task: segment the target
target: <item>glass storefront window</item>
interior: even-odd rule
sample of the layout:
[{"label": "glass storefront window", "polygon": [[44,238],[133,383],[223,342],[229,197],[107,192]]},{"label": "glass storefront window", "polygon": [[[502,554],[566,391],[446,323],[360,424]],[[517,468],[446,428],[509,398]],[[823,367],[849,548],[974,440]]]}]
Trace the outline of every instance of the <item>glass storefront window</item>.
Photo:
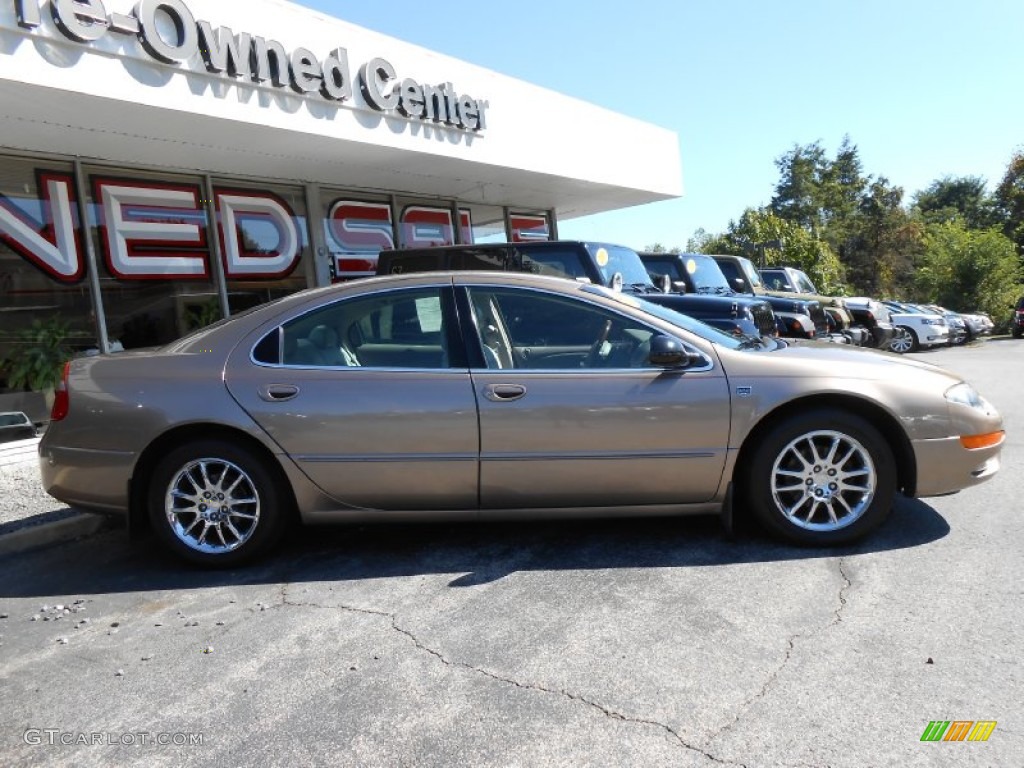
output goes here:
[{"label": "glass storefront window", "polygon": [[[87,284],[84,251],[77,236],[78,210],[72,167],[69,163],[26,159],[4,158],[0,165],[0,360],[9,360],[8,366],[0,365],[0,386],[5,386],[10,364],[42,342],[40,332],[53,338],[66,332],[62,347],[71,353],[97,346],[96,331]],[[31,331],[36,337],[35,341],[29,337]]]},{"label": "glass storefront window", "polygon": [[[338,188],[321,188],[322,208],[309,219],[304,186],[214,178],[212,188],[218,227],[209,226],[205,179],[197,174],[164,173],[95,164],[83,168],[88,224],[80,227],[74,165],[68,161],[3,156],[0,160],[0,361],[34,322],[65,323],[68,327],[67,347],[71,353],[98,349],[96,317],[87,274],[86,242],[93,246],[108,338],[113,350],[163,344],[221,317],[220,272],[232,314],[316,284],[316,271],[309,226],[322,226],[333,281],[374,274],[381,249],[506,241],[505,210],[499,206],[459,202],[459,238],[455,236],[451,201],[353,192]],[[550,228],[546,213],[513,209],[514,239],[546,239]],[[212,262],[219,249],[221,264]]]},{"label": "glass storefront window", "polygon": [[297,186],[227,182],[214,179],[214,190],[217,212],[221,225],[221,246],[230,310],[235,313],[315,285],[315,272],[310,244],[304,188]]},{"label": "glass storefront window", "polygon": [[207,225],[201,177],[144,172],[116,175],[104,168],[89,168],[84,170],[88,179],[91,219],[90,231],[99,264],[98,272],[109,340],[115,350],[119,345],[126,349],[163,344],[221,317],[210,263],[209,230]]},{"label": "glass storefront window", "polygon": [[548,215],[543,212],[512,211],[509,216],[511,233],[511,241],[516,242],[526,242],[551,240],[552,229]]},{"label": "glass storefront window", "polygon": [[377,254],[382,250],[395,248],[390,198],[383,196],[375,196],[323,188],[320,194],[324,205],[323,220],[325,240],[330,260],[330,271],[332,282],[373,275],[376,267]]},{"label": "glass storefront window", "polygon": [[503,208],[499,206],[492,206],[476,204],[460,204],[460,208],[465,208],[469,210],[472,223],[472,243],[494,243],[507,241]]},{"label": "glass storefront window", "polygon": [[[398,198],[397,202],[399,227],[399,248],[420,248],[455,244],[456,240],[452,223],[452,207],[450,202],[441,200],[423,200],[411,198]],[[460,243],[473,243],[473,224],[471,212],[466,205],[460,203],[459,207],[461,223]]]}]

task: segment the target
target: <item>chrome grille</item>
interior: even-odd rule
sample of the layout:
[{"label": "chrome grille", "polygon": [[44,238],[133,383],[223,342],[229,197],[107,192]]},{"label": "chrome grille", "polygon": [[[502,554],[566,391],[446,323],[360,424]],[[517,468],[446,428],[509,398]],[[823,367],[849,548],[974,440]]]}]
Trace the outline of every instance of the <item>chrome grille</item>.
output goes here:
[{"label": "chrome grille", "polygon": [[817,336],[821,337],[828,335],[828,324],[825,312],[820,303],[816,301],[807,302],[808,313],[814,325]]},{"label": "chrome grille", "polygon": [[751,307],[751,309],[755,323],[761,335],[774,336],[776,332],[776,323],[773,310],[767,302],[761,302]]}]

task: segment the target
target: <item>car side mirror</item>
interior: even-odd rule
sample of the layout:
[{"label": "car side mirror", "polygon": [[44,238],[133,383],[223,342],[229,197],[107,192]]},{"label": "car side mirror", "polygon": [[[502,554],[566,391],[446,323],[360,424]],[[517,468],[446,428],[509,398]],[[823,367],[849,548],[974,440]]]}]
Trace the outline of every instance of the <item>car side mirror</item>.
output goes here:
[{"label": "car side mirror", "polygon": [[650,352],[648,358],[651,365],[668,369],[686,368],[697,364],[703,359],[696,353],[688,352],[682,342],[670,336],[658,334],[652,337],[650,343]]},{"label": "car side mirror", "polygon": [[687,285],[684,281],[672,281],[671,285],[674,292],[682,294],[686,294],[688,290]]},{"label": "car side mirror", "polygon": [[732,281],[734,287],[738,292],[743,293],[747,292],[745,281],[739,277],[735,277]]},{"label": "car side mirror", "polygon": [[656,284],[659,290],[663,293],[671,293],[673,289],[673,282],[668,274],[659,276],[656,280]]}]

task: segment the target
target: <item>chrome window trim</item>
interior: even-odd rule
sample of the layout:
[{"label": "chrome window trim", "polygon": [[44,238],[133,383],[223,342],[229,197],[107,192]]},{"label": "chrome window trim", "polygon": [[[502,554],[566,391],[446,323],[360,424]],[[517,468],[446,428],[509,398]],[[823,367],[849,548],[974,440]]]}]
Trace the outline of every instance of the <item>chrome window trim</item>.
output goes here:
[{"label": "chrome window trim", "polygon": [[397,367],[349,366],[328,366],[285,364],[268,364],[253,360],[250,354],[250,360],[256,367],[284,370],[307,370],[316,371],[355,372],[361,371],[372,372],[416,372],[465,374],[469,373],[471,369],[467,367],[453,368],[419,368]]},{"label": "chrome window trim", "polygon": [[[274,328],[267,332],[260,334],[256,341],[249,348],[248,359],[252,365],[263,368],[293,370],[326,370],[336,371],[359,370],[401,372],[408,371],[428,371],[433,372],[468,371],[468,368],[414,368],[394,366],[388,367],[360,366],[323,366],[302,364],[268,363],[255,359],[255,350],[264,339],[272,333],[278,332],[278,350],[279,362],[284,360],[284,337],[283,326],[307,315],[327,308],[339,303],[362,299],[377,294],[373,291],[361,291],[348,296],[343,296],[301,311],[282,320],[276,319]],[[451,282],[442,281],[391,289],[385,293],[391,295],[406,292],[436,289],[443,305],[442,291],[452,288]]]}]

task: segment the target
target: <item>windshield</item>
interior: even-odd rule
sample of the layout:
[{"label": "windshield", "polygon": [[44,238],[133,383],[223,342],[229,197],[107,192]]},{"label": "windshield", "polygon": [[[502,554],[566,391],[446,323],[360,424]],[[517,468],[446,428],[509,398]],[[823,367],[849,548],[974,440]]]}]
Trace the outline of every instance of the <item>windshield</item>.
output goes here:
[{"label": "windshield", "polygon": [[642,289],[656,290],[645,267],[638,254],[634,251],[626,247],[610,245],[592,245],[588,244],[587,247],[594,259],[602,275],[602,282],[606,285],[610,285],[614,273],[622,274],[623,285],[627,287],[638,287]]},{"label": "windshield", "polygon": [[761,288],[762,284],[758,272],[751,261],[744,257],[737,257],[738,260],[750,285],[757,289]]},{"label": "windshield", "polygon": [[696,293],[707,293],[722,294],[731,292],[731,288],[725,276],[715,260],[709,256],[701,254],[685,254],[680,257],[685,263],[686,271],[690,274]]},{"label": "windshield", "polygon": [[703,323],[689,316],[650,302],[634,295],[624,294],[601,286],[587,285],[581,287],[581,291],[598,294],[611,299],[625,306],[642,311],[661,320],[693,333],[708,341],[733,349],[740,349],[747,339],[726,333]]},{"label": "windshield", "polygon": [[796,285],[797,291],[803,293],[817,294],[818,292],[814,285],[804,273],[800,272],[797,272],[792,275]]}]

